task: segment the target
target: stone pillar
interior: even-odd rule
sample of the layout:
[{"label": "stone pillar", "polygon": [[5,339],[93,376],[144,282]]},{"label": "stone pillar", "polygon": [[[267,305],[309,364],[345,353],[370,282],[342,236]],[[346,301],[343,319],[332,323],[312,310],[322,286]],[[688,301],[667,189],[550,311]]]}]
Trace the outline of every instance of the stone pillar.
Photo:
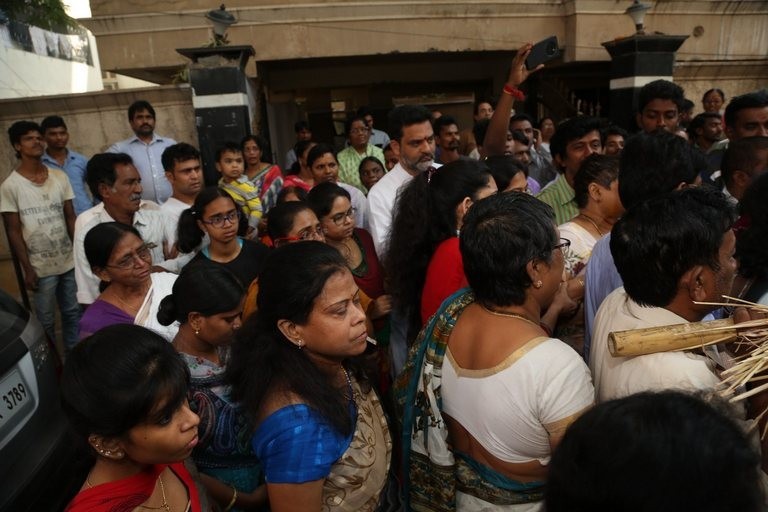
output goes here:
[{"label": "stone pillar", "polygon": [[657,79],[672,80],[676,52],[689,36],[651,35],[637,34],[632,36],[602,43],[612,58],[610,81],[610,120],[615,124],[631,132],[638,131],[635,116],[637,109],[637,96],[641,87]]},{"label": "stone pillar", "polygon": [[244,136],[251,134],[251,122],[256,104],[254,91],[244,69],[249,58],[255,54],[252,46],[221,46],[217,47],[185,48],[175,50],[192,61],[189,66],[189,82],[193,91],[193,106],[195,110],[196,126],[206,185],[215,185],[219,178],[215,165],[215,153],[217,148],[225,142],[231,141],[239,143]]}]

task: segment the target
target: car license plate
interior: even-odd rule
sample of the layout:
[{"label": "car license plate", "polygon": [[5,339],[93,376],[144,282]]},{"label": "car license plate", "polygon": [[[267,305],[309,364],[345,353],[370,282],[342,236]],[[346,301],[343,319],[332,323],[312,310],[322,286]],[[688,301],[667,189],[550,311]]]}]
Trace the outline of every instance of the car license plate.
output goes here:
[{"label": "car license plate", "polygon": [[0,427],[7,426],[12,418],[27,409],[33,403],[33,399],[31,391],[25,383],[19,371],[14,369],[0,381]]}]

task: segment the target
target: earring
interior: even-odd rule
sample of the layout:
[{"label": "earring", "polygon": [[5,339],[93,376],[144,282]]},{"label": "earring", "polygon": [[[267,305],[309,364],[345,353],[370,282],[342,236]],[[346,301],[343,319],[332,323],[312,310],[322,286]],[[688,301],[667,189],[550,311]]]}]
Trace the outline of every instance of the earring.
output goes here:
[{"label": "earring", "polygon": [[539,289],[543,286],[543,282],[540,280],[538,280],[533,284],[534,288]]},{"label": "earring", "polygon": [[198,328],[195,328],[194,333],[197,337],[199,335],[200,331]]},{"label": "earring", "polygon": [[300,351],[302,349],[304,345],[304,341],[301,339],[299,339],[297,343],[297,345]]}]

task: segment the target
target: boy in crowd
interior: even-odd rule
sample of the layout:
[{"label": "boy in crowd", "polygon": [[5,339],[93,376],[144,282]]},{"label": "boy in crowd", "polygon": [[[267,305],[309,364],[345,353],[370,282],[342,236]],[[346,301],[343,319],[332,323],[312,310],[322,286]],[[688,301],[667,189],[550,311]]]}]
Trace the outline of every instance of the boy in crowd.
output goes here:
[{"label": "boy in crowd", "polygon": [[256,238],[258,233],[258,226],[262,216],[262,208],[258,190],[248,179],[244,174],[244,158],[239,145],[233,142],[228,142],[216,151],[216,170],[222,175],[218,185],[229,194],[241,209],[248,222],[247,238]]}]

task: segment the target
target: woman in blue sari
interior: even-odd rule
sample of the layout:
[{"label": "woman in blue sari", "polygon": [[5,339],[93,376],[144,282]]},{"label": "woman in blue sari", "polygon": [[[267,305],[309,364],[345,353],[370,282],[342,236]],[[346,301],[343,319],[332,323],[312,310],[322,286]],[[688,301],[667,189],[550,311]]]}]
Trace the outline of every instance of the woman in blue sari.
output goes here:
[{"label": "woman in blue sari", "polygon": [[271,512],[291,510],[373,511],[379,507],[388,477],[392,443],[381,404],[356,359],[366,350],[367,338],[365,315],[360,304],[360,292],[344,259],[337,250],[316,240],[279,246],[268,258],[260,278],[256,313],[249,317],[238,334],[227,371],[234,397],[243,405],[254,425],[251,443],[264,469]]}]

